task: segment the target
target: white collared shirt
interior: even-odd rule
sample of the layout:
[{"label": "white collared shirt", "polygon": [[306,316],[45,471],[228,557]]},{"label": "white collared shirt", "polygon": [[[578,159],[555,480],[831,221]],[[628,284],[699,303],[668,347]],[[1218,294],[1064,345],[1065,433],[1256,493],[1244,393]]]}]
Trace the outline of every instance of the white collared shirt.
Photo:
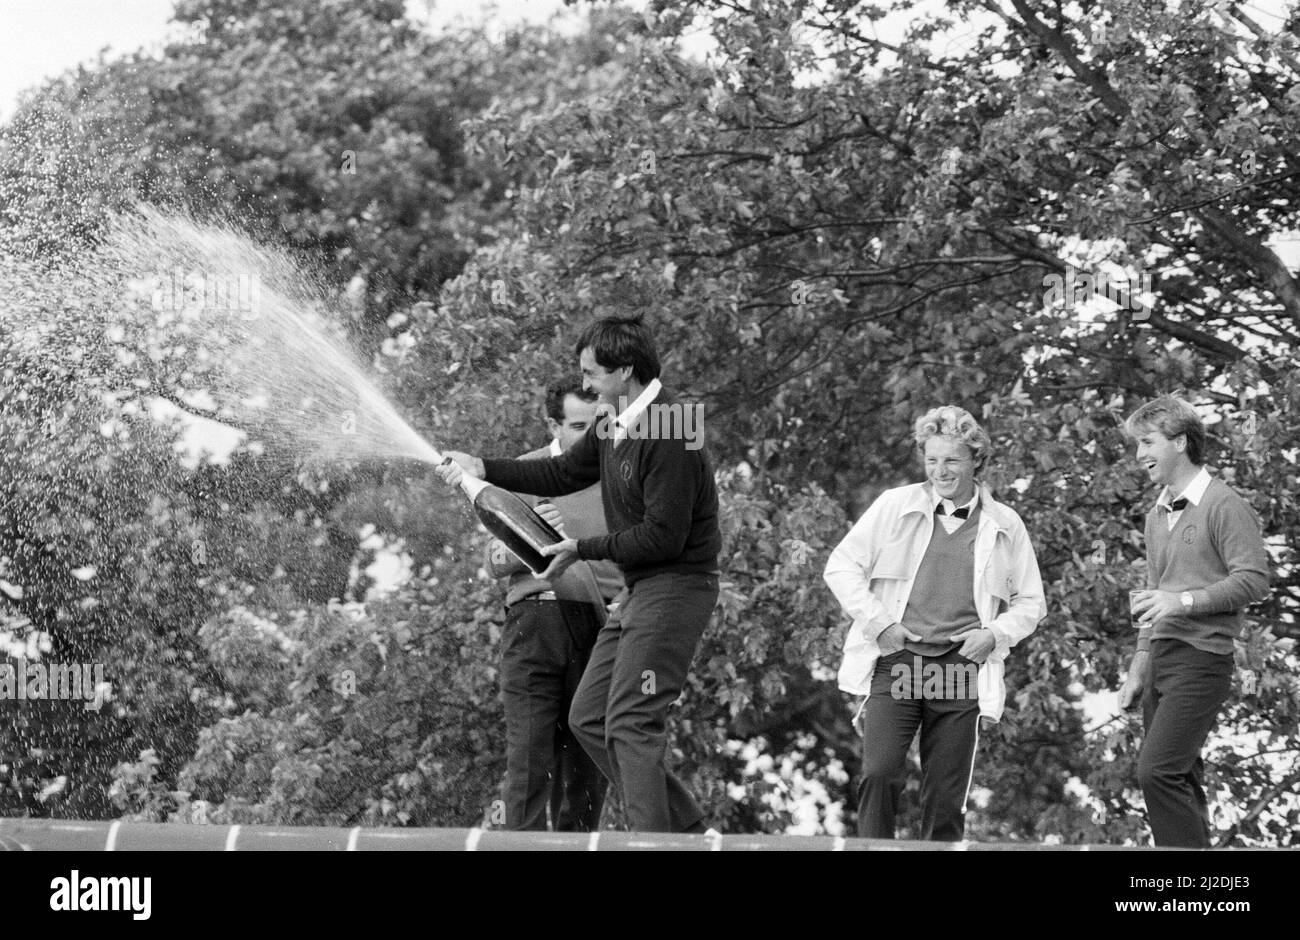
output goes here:
[{"label": "white collared shirt", "polygon": [[643,391],[615,420],[615,431],[613,447],[615,447],[628,436],[628,430],[647,409],[662,389],[659,379],[655,378],[645,387]]},{"label": "white collared shirt", "polygon": [[952,500],[945,498],[940,500],[936,506],[943,505],[944,515],[938,517],[946,531],[949,535],[968,520],[957,518],[954,514],[958,508],[966,508],[969,515],[973,511],[978,500],[978,489],[970,501],[962,507],[957,507]]},{"label": "white collared shirt", "polygon": [[560,444],[558,438],[553,438],[549,447],[549,455],[552,457],[558,457],[563,453],[563,449]]},{"label": "white collared shirt", "polygon": [[[1186,498],[1192,505],[1199,505],[1211,480],[1206,468],[1202,467],[1183,491],[1180,498]],[[1183,510],[1172,510],[1168,487],[1162,488],[1157,498],[1157,505],[1168,509],[1167,516],[1167,530],[1172,531]]]}]

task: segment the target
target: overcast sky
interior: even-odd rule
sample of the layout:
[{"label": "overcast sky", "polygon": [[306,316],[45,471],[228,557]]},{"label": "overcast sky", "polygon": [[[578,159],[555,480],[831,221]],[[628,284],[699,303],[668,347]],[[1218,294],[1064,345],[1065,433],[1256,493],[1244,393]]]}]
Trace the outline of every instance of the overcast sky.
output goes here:
[{"label": "overcast sky", "polygon": [[[0,0],[0,121],[12,115],[20,92],[81,63],[94,61],[105,46],[118,55],[162,41],[175,26],[169,23],[174,0]],[[435,23],[447,23],[462,19],[476,21],[491,15],[491,7],[481,0],[407,0],[411,17],[424,22],[432,13]],[[563,8],[562,0],[498,0],[496,18],[502,22],[540,22]]]},{"label": "overcast sky", "polygon": [[[13,114],[19,94],[79,64],[93,62],[106,47],[111,56],[126,54],[142,47],[154,47],[178,29],[169,22],[174,0],[0,0],[0,123]],[[541,23],[558,13],[571,17],[576,15],[572,9],[566,11],[561,0],[406,0],[411,18],[438,26],[459,22],[490,22],[505,25],[525,22]],[[918,0],[911,13],[896,13],[874,26],[873,33],[889,41],[898,42],[912,17],[941,8],[943,0]],[[1249,0],[1236,5],[1268,30],[1281,27],[1281,14],[1293,0]],[[982,24],[966,22],[935,42],[939,54],[952,54],[967,39],[974,36]],[[687,40],[687,51],[702,55],[710,44],[705,29]],[[644,6],[644,0],[622,0],[636,9]]]},{"label": "overcast sky", "polygon": [[[78,64],[94,61],[105,46],[118,55],[162,41],[175,26],[169,24],[173,0],[0,0],[0,122],[13,114],[19,93]],[[458,21],[541,22],[565,8],[560,0],[407,0],[408,10],[413,19],[441,24]],[[1287,0],[1248,0],[1237,5],[1266,28],[1275,29],[1281,24],[1279,13],[1289,5]],[[907,15],[903,13],[896,22],[880,23],[878,35],[895,40]],[[921,0],[916,9],[936,8],[942,0]],[[643,6],[643,0],[624,0],[633,7]]]}]

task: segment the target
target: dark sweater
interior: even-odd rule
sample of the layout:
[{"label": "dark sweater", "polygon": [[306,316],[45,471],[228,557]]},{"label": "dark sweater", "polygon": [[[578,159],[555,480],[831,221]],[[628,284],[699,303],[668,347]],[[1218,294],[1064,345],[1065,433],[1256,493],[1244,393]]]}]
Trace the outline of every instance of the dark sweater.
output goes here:
[{"label": "dark sweater", "polygon": [[[652,411],[648,407],[627,437],[615,445],[613,419],[603,415],[582,439],[558,457],[535,460],[484,459],[486,481],[513,491],[541,496],[558,496],[578,491],[600,481],[608,535],[578,539],[578,555],[584,559],[611,559],[619,566],[629,587],[642,578],[666,572],[717,573],[721,539],[718,523],[718,500],[711,464],[703,447],[689,448],[684,435],[659,439],[645,432]],[[671,407],[679,402],[664,388],[650,406]]]},{"label": "dark sweater", "polygon": [[1194,600],[1191,614],[1166,617],[1139,631],[1138,650],[1149,648],[1151,639],[1178,639],[1207,652],[1230,656],[1243,623],[1243,607],[1267,597],[1271,570],[1257,517],[1249,505],[1223,481],[1213,477],[1199,503],[1186,505],[1172,531],[1168,530],[1166,513],[1156,506],[1147,515],[1145,533],[1148,561],[1148,588],[1179,593],[1190,590]]},{"label": "dark sweater", "polygon": [[979,528],[980,507],[977,501],[974,510],[961,526],[949,533],[937,517],[934,521],[933,534],[917,571],[901,621],[903,626],[922,638],[918,641],[906,641],[905,648],[911,652],[926,656],[942,655],[954,647],[951,637],[972,627],[980,627],[980,622],[974,599],[974,545]]}]

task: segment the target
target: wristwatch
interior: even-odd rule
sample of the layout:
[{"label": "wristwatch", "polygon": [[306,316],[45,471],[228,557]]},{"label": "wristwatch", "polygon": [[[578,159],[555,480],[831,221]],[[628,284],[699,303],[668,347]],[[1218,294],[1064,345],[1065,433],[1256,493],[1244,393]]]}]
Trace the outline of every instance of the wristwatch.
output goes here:
[{"label": "wristwatch", "polygon": [[1180,599],[1186,613],[1190,613],[1194,603],[1194,599],[1192,593],[1189,591],[1185,591],[1180,594]]}]

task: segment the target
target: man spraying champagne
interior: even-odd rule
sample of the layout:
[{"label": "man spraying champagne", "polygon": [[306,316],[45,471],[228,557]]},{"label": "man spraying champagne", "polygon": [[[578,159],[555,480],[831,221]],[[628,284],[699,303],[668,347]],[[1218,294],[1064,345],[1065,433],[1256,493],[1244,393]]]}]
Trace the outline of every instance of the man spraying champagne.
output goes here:
[{"label": "man spraying champagne", "polygon": [[540,550],[553,560],[541,577],[552,581],[577,560],[611,559],[618,564],[627,585],[599,635],[570,711],[570,728],[610,782],[622,790],[630,828],[643,831],[703,832],[705,815],[680,780],[665,767],[668,710],[680,693],[719,593],[718,556],[721,549],[717,494],[710,460],[696,435],[664,418],[685,413],[681,404],[659,382],[660,364],[652,338],[639,319],[606,318],[585,328],[576,346],[585,386],[609,409],[583,437],[560,456],[533,460],[482,460],[464,453],[447,452],[453,462],[437,469],[453,485],[467,472],[511,490],[542,496],[570,494],[600,482],[608,536],[568,538]]}]

